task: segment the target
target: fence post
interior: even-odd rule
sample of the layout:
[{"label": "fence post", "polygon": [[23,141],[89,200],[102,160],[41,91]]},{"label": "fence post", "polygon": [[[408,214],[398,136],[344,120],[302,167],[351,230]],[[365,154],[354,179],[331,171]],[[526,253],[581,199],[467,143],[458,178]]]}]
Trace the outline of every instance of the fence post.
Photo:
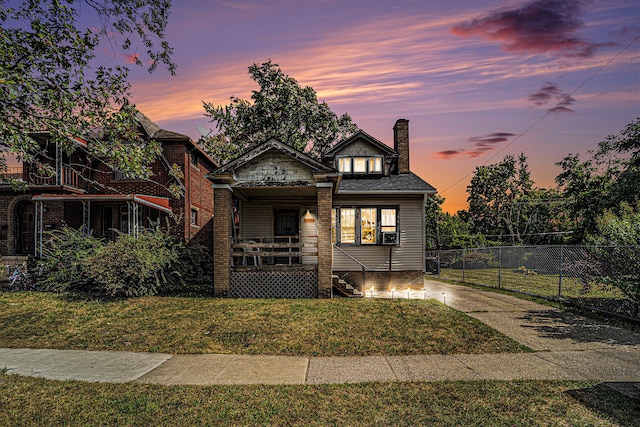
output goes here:
[{"label": "fence post", "polygon": [[466,249],[463,249],[462,256],[462,281],[465,282],[465,263],[466,253]]},{"label": "fence post", "polygon": [[498,289],[501,289],[501,278],[502,260],[502,247],[499,247],[499,256],[498,275]]},{"label": "fence post", "polygon": [[563,255],[564,257],[563,250],[563,245],[561,245],[560,248],[560,259],[559,274],[558,295],[559,299],[562,295],[562,291],[563,271]]}]

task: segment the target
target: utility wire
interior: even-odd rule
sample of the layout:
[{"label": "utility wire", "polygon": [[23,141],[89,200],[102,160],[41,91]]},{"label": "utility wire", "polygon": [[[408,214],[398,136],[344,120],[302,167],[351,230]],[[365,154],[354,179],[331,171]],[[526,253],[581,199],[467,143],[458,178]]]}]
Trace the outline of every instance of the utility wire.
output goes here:
[{"label": "utility wire", "polygon": [[[539,118],[511,141],[484,161],[481,166],[483,166],[516,142],[529,131],[536,126],[552,113],[554,109],[558,107],[569,97],[573,95],[590,81],[609,65],[627,49],[640,39],[640,35],[638,35],[613,56],[606,63],[600,67],[570,93],[557,103],[554,107],[549,109]],[[470,176],[474,172],[469,172],[449,186],[438,193],[442,194],[451,189]]]}]

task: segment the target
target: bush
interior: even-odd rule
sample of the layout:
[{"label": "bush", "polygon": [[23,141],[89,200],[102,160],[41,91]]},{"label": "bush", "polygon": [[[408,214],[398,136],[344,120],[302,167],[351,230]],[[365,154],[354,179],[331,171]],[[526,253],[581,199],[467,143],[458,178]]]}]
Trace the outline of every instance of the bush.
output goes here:
[{"label": "bush", "polygon": [[[633,303],[633,316],[638,317],[640,310],[640,211],[634,211],[632,207],[626,204],[622,204],[618,215],[610,211],[605,212],[597,221],[599,233],[587,236],[590,243],[603,246],[596,246],[592,251],[592,255],[598,263],[598,272],[595,279],[605,284],[614,286],[621,290]],[[609,247],[605,245],[613,245]]]},{"label": "bush", "polygon": [[85,270],[84,264],[86,259],[94,254],[97,249],[104,246],[103,241],[84,234],[78,230],[66,227],[46,233],[46,238],[43,247],[43,258],[38,263],[35,275],[38,287],[44,291],[61,292],[89,291],[93,284],[91,279]]},{"label": "bush", "polygon": [[182,294],[213,295],[213,265],[211,256],[202,245],[185,245],[176,239],[175,246],[178,253],[178,260],[170,267],[174,271],[180,272],[179,280],[171,283],[164,291],[164,293]]},{"label": "bush", "polygon": [[116,240],[106,243],[69,228],[65,228],[51,233],[43,251],[45,258],[40,262],[38,283],[43,290],[57,292],[92,292],[114,297],[131,297],[153,295],[163,293],[194,293],[203,294],[210,293],[212,285],[211,262],[204,248],[197,246],[187,246],[181,241],[158,230],[140,232],[137,238],[129,235],[119,235]]},{"label": "bush", "polygon": [[121,235],[114,241],[110,242],[97,250],[86,259],[85,270],[99,291],[110,296],[124,297],[154,295],[162,291],[164,286],[169,287],[175,273],[170,271],[168,267],[175,263],[178,257],[173,247],[167,243],[168,236],[158,232],[140,232],[137,238],[129,235]]},{"label": "bush", "polygon": [[452,267],[457,268],[461,268],[464,266],[465,269],[475,269],[494,268],[498,267],[498,263],[492,251],[474,250],[468,250],[461,255],[461,256],[452,262]]}]

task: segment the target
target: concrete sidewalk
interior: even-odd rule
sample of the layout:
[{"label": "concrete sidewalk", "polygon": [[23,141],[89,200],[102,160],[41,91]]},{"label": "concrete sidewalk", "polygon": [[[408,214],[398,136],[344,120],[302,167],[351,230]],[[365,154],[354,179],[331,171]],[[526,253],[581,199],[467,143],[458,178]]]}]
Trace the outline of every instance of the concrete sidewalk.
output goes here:
[{"label": "concrete sidewalk", "polygon": [[368,381],[418,381],[496,379],[506,380],[523,379],[584,379],[631,384],[636,394],[640,383],[640,335],[602,323],[514,297],[426,280],[425,287],[430,296],[443,296],[447,305],[474,317],[536,351],[535,353],[508,354],[341,357],[311,357],[224,355],[175,355],[151,353],[101,352],[64,350],[0,349],[0,368],[12,373],[52,379],[111,382],[137,382],[169,385],[182,384],[208,385],[213,384],[301,384],[350,383]]}]

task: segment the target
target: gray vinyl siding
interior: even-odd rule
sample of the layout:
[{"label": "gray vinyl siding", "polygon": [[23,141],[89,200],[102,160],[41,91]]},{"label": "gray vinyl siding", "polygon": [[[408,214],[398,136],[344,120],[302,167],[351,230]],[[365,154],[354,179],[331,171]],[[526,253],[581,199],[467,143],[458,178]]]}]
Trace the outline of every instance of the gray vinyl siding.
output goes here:
[{"label": "gray vinyl siding", "polygon": [[[316,204],[305,200],[302,204],[299,199],[294,199],[288,200],[284,198],[280,202],[276,203],[270,201],[248,202],[242,202],[240,215],[241,231],[241,236],[246,238],[261,237],[269,237],[273,235],[273,211],[274,207],[289,206],[300,209],[300,215],[301,219],[300,230],[302,233],[303,229],[304,213],[308,210],[315,215],[316,209]],[[318,235],[315,222],[313,225],[313,231],[306,231],[310,235]]]},{"label": "gray vinyl siding", "polygon": [[265,237],[272,236],[273,232],[272,217],[272,210],[273,208],[271,204],[265,204],[249,203],[243,202],[241,210],[241,235],[246,238]]},{"label": "gray vinyl siding", "polygon": [[[399,206],[399,238],[400,244],[396,246],[341,245],[340,248],[366,266],[368,271],[389,271],[389,251],[391,247],[391,261],[392,271],[424,271],[424,235],[425,231],[424,218],[424,201],[422,195],[412,196],[376,196],[375,198],[353,197],[344,195],[334,198],[334,207],[356,207]],[[333,269],[337,271],[360,271],[361,267],[338,250],[334,248],[333,255]]]}]

